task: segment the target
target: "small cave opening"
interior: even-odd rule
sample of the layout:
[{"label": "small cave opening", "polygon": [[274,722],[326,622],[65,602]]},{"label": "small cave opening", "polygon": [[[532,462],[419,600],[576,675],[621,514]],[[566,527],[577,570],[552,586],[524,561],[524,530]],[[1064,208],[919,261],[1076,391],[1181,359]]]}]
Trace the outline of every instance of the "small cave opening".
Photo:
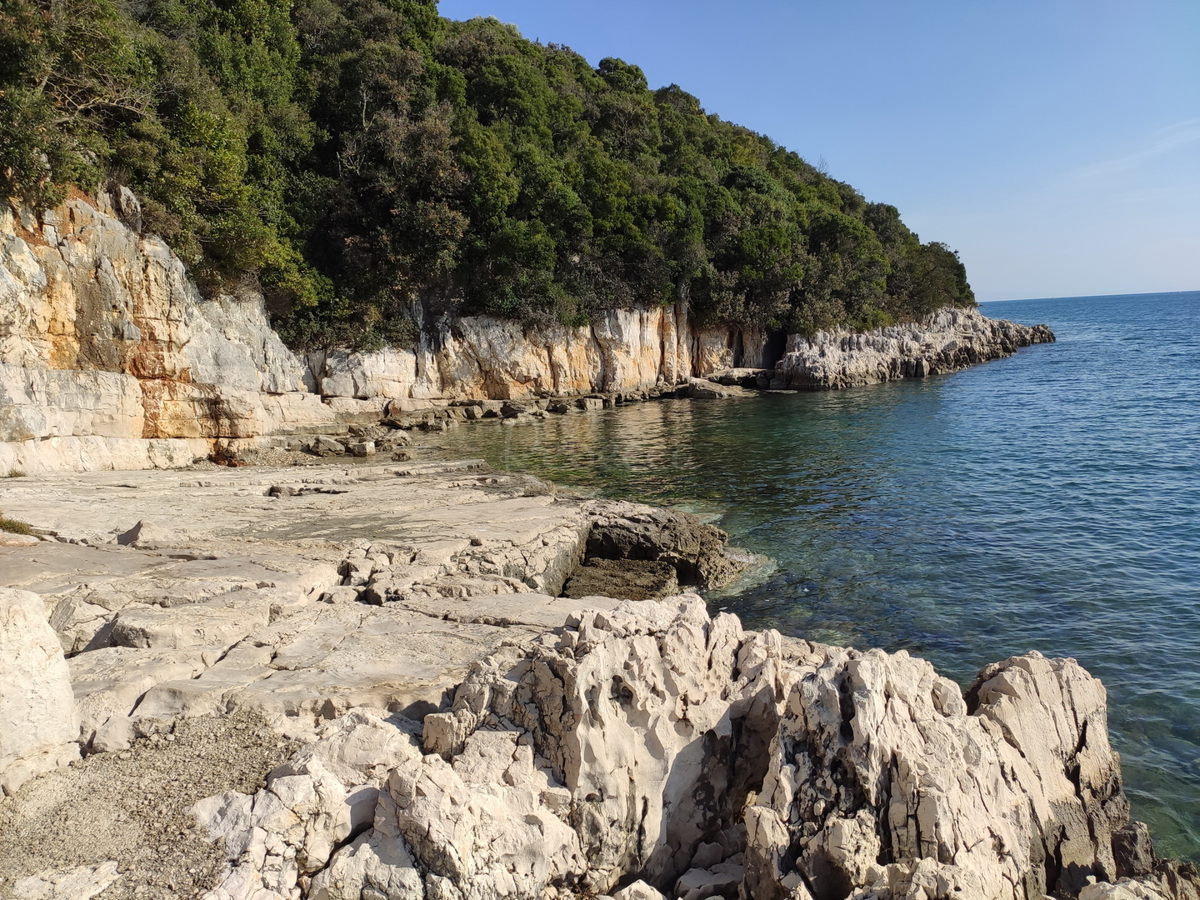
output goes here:
[{"label": "small cave opening", "polygon": [[773,369],[783,358],[786,352],[787,342],[787,333],[781,330],[769,332],[763,349],[762,368]]}]

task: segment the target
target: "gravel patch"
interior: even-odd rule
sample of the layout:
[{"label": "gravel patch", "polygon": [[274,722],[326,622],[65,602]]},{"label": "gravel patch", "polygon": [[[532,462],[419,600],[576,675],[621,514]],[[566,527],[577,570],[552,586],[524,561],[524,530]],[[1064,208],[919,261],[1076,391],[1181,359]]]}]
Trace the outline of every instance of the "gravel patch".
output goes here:
[{"label": "gravel patch", "polygon": [[200,799],[230,790],[251,793],[263,786],[267,773],[291,756],[299,745],[280,736],[256,715],[240,713],[227,717],[183,719],[163,732],[138,741],[126,752],[97,754],[28,782],[17,794],[0,804],[0,898],[12,896],[16,882],[35,873],[72,869],[114,861],[121,877],[94,898],[98,900],[187,900],[200,897],[212,887],[225,859],[220,848],[209,843],[185,810]]}]

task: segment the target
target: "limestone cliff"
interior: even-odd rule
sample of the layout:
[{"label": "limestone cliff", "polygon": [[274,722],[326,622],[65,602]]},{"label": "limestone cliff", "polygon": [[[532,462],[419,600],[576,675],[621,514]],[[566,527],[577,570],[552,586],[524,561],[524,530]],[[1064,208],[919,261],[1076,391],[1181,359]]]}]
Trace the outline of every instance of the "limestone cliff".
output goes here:
[{"label": "limestone cliff", "polygon": [[693,376],[739,365],[763,366],[768,336],[760,329],[696,329],[689,323],[685,309],[677,306],[644,310],[632,309],[602,312],[591,326],[527,328],[519,323],[475,316],[422,322],[422,338],[417,348],[362,354],[311,354],[308,360],[324,394],[337,396],[436,399],[520,399],[537,396],[565,396],[602,391],[639,391],[678,384]]},{"label": "limestone cliff", "polygon": [[304,369],[269,327],[259,302],[223,297],[203,302],[182,263],[157,236],[140,234],[116,217],[123,213],[136,224],[136,200],[127,191],[116,197],[102,196],[97,208],[81,195],[36,217],[27,209],[0,208],[0,452],[0,467],[32,472],[58,469],[137,468],[181,465],[210,452],[214,440],[250,437],[300,425],[333,424],[335,413],[305,386]]},{"label": "limestone cliff", "polygon": [[378,422],[386,402],[406,411],[468,400],[515,400],[607,392],[631,395],[672,390],[693,380],[733,369],[756,373],[759,385],[800,389],[837,388],[900,377],[921,377],[1009,354],[1019,346],[1054,338],[1047,330],[991,321],[974,311],[945,311],[918,325],[884,329],[865,335],[840,332],[786,340],[755,327],[698,328],[683,305],[607,311],[585,327],[536,327],[482,317],[431,317],[414,305],[421,332],[417,346],[364,353],[335,350],[296,357],[271,329],[257,294],[203,299],[181,263],[159,237],[142,232],[139,203],[127,189],[88,198],[78,192],[59,208],[38,213],[12,203],[0,208],[0,472],[176,467],[217,450],[242,447],[272,435],[337,431],[350,423]]}]

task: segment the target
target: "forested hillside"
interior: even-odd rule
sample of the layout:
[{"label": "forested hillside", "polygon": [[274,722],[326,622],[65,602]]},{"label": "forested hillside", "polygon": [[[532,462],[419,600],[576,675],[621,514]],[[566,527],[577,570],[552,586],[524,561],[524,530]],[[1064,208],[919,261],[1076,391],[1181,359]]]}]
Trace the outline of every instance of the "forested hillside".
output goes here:
[{"label": "forested hillside", "polygon": [[143,200],[146,228],[164,236],[209,291],[241,283],[263,289],[282,332],[296,345],[348,342],[364,346],[411,338],[408,301],[417,296],[434,308],[539,321],[585,322],[594,309],[685,301],[700,322],[753,322],[800,333],[842,323],[863,327],[915,317],[945,305],[975,302],[958,257],[941,243],[921,244],[892,206],[872,202],[766,138],[706,113],[698,100],[674,85],[652,91],[638,66],[607,58],[596,68],[566,47],[534,43],[492,18],[457,23],[440,17],[432,0],[1,0],[0,5],[0,191],[46,204],[60,200],[69,186],[129,185]]}]

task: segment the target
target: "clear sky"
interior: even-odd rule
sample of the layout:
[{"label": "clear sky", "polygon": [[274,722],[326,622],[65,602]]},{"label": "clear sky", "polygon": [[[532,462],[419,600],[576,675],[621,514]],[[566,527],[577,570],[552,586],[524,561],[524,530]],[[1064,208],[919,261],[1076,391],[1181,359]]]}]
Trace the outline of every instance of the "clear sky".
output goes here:
[{"label": "clear sky", "polygon": [[608,55],[642,66],[652,88],[675,83],[697,96],[709,112],[761,132],[859,189],[869,200],[892,203],[923,240],[940,240],[960,251],[979,300],[1200,289],[1200,0],[686,0],[440,0],[441,14],[456,20],[489,15],[516,25],[527,38],[568,45],[595,64]]}]

